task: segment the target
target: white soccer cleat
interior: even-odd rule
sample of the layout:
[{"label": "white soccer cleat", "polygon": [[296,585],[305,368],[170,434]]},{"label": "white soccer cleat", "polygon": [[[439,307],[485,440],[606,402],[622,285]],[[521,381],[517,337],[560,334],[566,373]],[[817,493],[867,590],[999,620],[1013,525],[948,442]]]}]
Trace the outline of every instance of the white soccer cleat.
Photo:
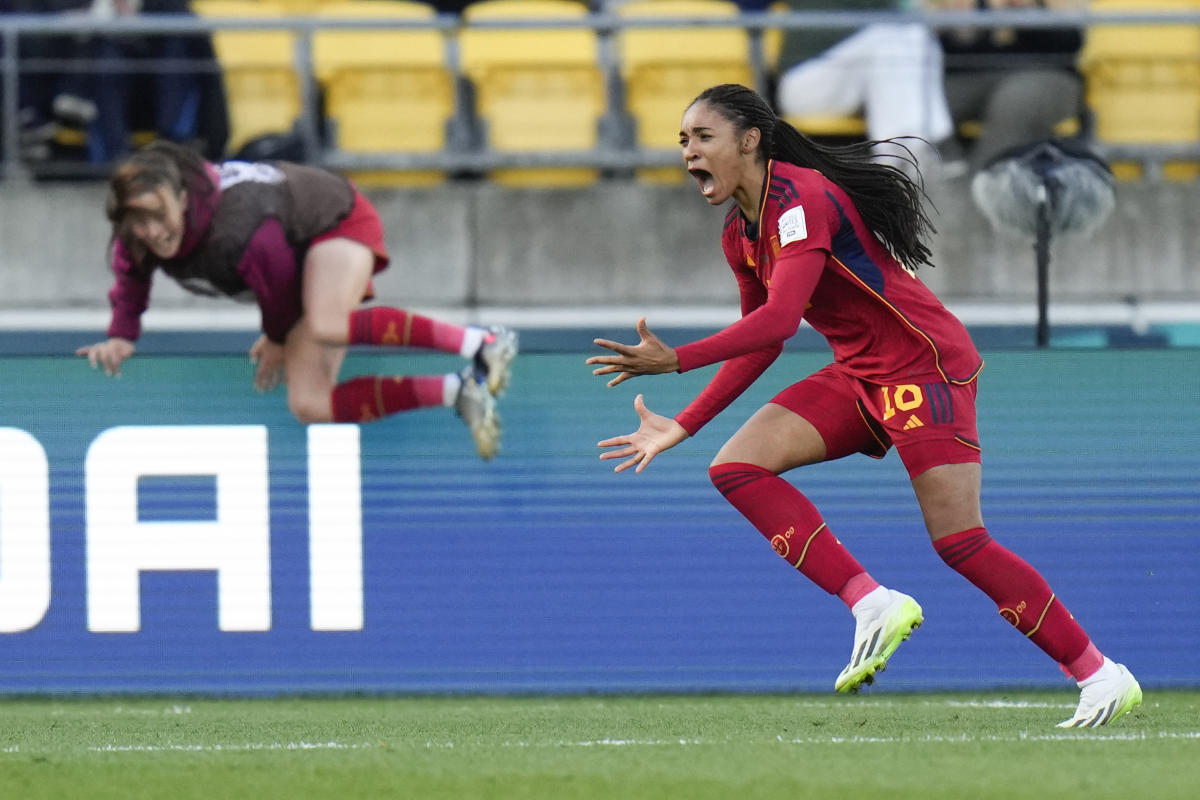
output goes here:
[{"label": "white soccer cleat", "polygon": [[1077,709],[1071,718],[1058,723],[1057,728],[1097,727],[1108,724],[1142,703],[1143,696],[1140,685],[1124,665],[1118,664],[1105,657],[1102,665],[1096,673],[1079,683],[1081,695]]},{"label": "white soccer cleat", "polygon": [[888,660],[898,647],[923,621],[922,609],[913,598],[897,591],[880,587],[855,604],[856,626],[851,660],[836,679],[835,690],[840,693],[854,693],[864,684],[873,684],[875,673],[885,670]]},{"label": "white soccer cleat", "polygon": [[487,390],[484,381],[476,378],[474,368],[469,366],[460,373],[461,384],[455,403],[455,410],[468,427],[475,442],[478,453],[484,460],[491,460],[496,454],[499,448],[500,434],[500,420],[495,407],[495,399]]},{"label": "white soccer cleat", "polygon": [[486,382],[488,391],[494,396],[501,394],[507,386],[510,378],[511,364],[518,352],[518,337],[516,332],[501,326],[491,326],[488,330],[492,338],[481,345],[474,357],[474,367],[477,375]]}]

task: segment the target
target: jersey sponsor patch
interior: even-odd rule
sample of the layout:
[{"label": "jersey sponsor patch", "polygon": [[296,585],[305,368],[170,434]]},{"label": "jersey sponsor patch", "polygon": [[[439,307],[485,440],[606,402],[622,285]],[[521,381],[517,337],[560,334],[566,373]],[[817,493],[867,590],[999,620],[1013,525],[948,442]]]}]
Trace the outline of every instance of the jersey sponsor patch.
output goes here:
[{"label": "jersey sponsor patch", "polygon": [[802,206],[795,206],[784,212],[780,217],[778,223],[780,248],[792,242],[807,239],[807,230],[805,216]]}]

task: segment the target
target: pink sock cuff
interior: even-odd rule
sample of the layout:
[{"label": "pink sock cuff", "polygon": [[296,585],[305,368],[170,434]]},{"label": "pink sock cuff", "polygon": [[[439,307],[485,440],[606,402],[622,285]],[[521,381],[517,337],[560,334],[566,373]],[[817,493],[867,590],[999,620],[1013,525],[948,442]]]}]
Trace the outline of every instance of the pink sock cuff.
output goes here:
[{"label": "pink sock cuff", "polygon": [[1063,665],[1066,671],[1077,681],[1082,681],[1094,674],[1103,665],[1104,655],[1089,641],[1088,646],[1080,656],[1068,663]]},{"label": "pink sock cuff", "polygon": [[837,593],[838,597],[845,603],[847,607],[851,608],[866,595],[881,585],[866,572],[862,572],[849,579]]}]

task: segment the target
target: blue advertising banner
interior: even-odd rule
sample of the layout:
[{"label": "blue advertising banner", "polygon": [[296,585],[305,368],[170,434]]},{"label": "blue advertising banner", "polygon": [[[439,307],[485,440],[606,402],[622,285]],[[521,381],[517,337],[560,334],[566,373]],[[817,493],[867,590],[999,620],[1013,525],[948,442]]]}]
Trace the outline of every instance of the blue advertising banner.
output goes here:
[{"label": "blue advertising banner", "polygon": [[[522,355],[502,408],[503,452],[491,464],[478,460],[465,428],[447,408],[412,412],[368,426],[301,426],[290,417],[282,392],[255,395],[246,358],[136,356],[115,381],[68,357],[0,358],[0,692],[504,692],[829,690],[849,654],[853,623],[843,606],[788,567],[710,485],[705,468],[724,439],[777,390],[823,365],[821,353],[789,352],[720,418],[636,476],[599,461],[596,441],[637,427],[631,398],[642,391],[651,409],[673,415],[701,388],[712,372],[639,379],[609,390],[583,363],[585,353]],[[1200,636],[1200,382],[1196,350],[1009,352],[988,354],[979,396],[986,522],[992,535],[1036,565],[1104,652],[1127,664],[1145,685],[1200,686],[1200,668],[1186,654]],[[918,597],[927,621],[888,669],[889,689],[1065,686],[1057,667],[1003,621],[990,601],[942,563],[929,545],[904,469],[894,454],[880,462],[861,456],[798,470],[787,476],[818,505],[831,528],[878,580]],[[354,355],[346,372],[424,374],[455,370],[461,362],[438,355]]]}]

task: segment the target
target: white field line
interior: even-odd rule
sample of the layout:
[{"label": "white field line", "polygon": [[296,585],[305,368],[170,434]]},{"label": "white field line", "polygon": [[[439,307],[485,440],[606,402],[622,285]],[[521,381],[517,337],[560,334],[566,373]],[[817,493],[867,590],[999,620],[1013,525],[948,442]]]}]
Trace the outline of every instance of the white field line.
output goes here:
[{"label": "white field line", "polygon": [[[952,736],[919,735],[884,737],[859,736],[791,737],[775,736],[775,742],[787,745],[921,744],[1052,742],[1114,742],[1184,740],[1200,740],[1200,731],[1171,732],[1165,731],[1100,732],[1094,731],[1031,733],[1027,730],[1005,735],[983,735],[963,734]],[[299,741],[226,744],[177,744],[163,745],[109,744],[87,747],[88,751],[100,753],[218,752],[348,750],[370,749],[374,746],[368,742],[347,743],[334,741],[320,742]],[[498,743],[498,747],[521,748],[656,747],[723,746],[747,742],[740,740],[602,738],[591,740],[534,742],[521,740]],[[920,705],[947,707],[1032,709],[1072,709],[1075,704],[1066,703],[995,700],[982,701],[930,700]],[[118,706],[103,714],[191,714],[191,705],[173,705],[159,709],[136,709]],[[487,747],[487,743],[473,742],[458,744],[452,741],[426,741],[422,747],[433,750],[449,750],[457,747]],[[829,709],[845,706],[845,701],[802,700],[789,703],[791,707]],[[869,700],[871,707],[888,707],[908,704],[884,700]],[[0,748],[0,755],[21,753],[20,744]],[[58,716],[69,712],[56,708],[51,714]]]},{"label": "white field line", "polygon": [[[190,705],[176,705],[160,708],[134,708],[119,706],[109,709],[97,709],[93,711],[84,711],[83,714],[102,715],[162,716],[167,715],[184,715],[193,713]],[[78,716],[82,712],[69,707],[60,707],[52,710],[51,715],[56,717],[65,716]]]},{"label": "white field line", "polygon": [[311,742],[302,741],[298,742],[285,742],[226,744],[202,744],[138,745],[134,744],[124,745],[109,744],[100,746],[93,746],[86,748],[92,752],[114,753],[139,752],[157,753],[162,752],[234,752],[257,751],[299,751],[322,750],[358,750],[372,747],[371,743]]},{"label": "white field line", "polygon": [[[918,736],[828,736],[790,737],[776,736],[774,741],[782,745],[830,745],[953,744],[1046,742],[1113,743],[1178,740],[1200,741],[1200,731],[1174,732],[1165,731],[1045,733],[1019,731],[1006,735],[981,735],[963,734],[951,736],[932,735]],[[147,745],[135,744],[109,744],[87,747],[90,753],[162,753],[171,752],[200,753],[328,750],[345,751],[370,749],[375,746],[368,742],[285,742]],[[655,739],[604,738],[589,740],[535,742],[522,740],[502,742],[494,746],[505,748],[604,748],[723,747],[748,742],[734,739],[709,740],[693,738]],[[472,742],[457,745],[454,741],[426,741],[423,746],[426,750],[452,750],[457,747],[474,748],[491,746],[486,743]],[[22,753],[19,744],[0,749],[0,755],[13,755]]]},{"label": "white field line", "polygon": [[[1035,734],[1023,731],[1008,735],[993,735],[979,736],[968,734],[952,736],[916,736],[878,737],[862,736],[844,737],[838,736],[785,738],[778,735],[774,741],[786,745],[918,744],[925,743],[950,744],[1046,742],[1120,742],[1166,740],[1200,740],[1200,731],[1182,732],[1081,733]],[[724,746],[746,742],[735,740],[670,739],[606,739],[553,742],[531,742],[525,741],[503,742],[502,747],[522,748],[655,747]],[[451,749],[455,746],[453,742],[425,744],[428,749]]]}]

